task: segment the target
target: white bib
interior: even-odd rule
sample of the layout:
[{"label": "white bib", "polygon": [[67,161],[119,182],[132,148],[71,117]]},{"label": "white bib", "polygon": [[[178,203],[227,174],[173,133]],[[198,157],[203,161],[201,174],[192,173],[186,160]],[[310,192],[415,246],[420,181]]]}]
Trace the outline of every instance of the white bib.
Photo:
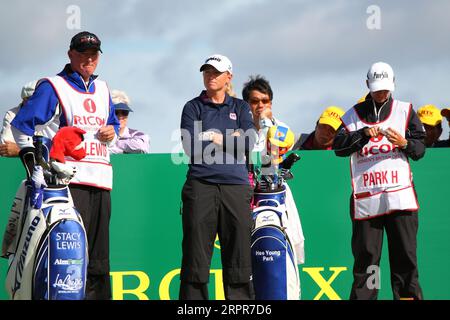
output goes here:
[{"label": "white bib", "polygon": [[59,76],[46,78],[52,85],[58,96],[60,104],[68,125],[77,127],[86,131],[83,142],[86,152],[86,157],[79,162],[67,156],[66,161],[77,168],[77,173],[70,183],[93,186],[109,190],[112,190],[112,167],[110,164],[109,151],[107,145],[97,139],[96,135],[99,128],[106,125],[109,115],[109,91],[105,82],[98,80],[94,80],[95,85],[95,89],[94,93],[79,91],[71,86],[65,79]]},{"label": "white bib", "polygon": [[[419,209],[412,182],[412,176],[407,156],[396,146],[389,142],[385,136],[380,135],[371,139],[361,150],[352,154],[351,159],[351,173],[354,205],[355,219],[366,219],[400,210],[415,211]],[[393,99],[391,113],[386,120],[376,123],[367,123],[361,119],[353,108],[346,113],[342,119],[343,123],[350,132],[367,127],[378,126],[385,130],[390,127],[396,130],[404,137],[410,110],[410,104]]]}]

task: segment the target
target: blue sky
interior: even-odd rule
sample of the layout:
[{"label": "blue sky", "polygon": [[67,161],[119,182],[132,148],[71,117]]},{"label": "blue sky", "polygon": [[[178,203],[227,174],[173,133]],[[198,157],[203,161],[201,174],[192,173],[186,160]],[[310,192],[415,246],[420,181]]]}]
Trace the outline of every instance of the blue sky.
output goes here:
[{"label": "blue sky", "polygon": [[[250,75],[261,74],[269,80],[274,91],[273,111],[276,116],[290,125],[296,133],[312,131],[322,110],[333,104],[348,110],[365,92],[365,75],[370,65],[377,61],[386,61],[393,67],[397,80],[396,98],[412,102],[415,109],[430,102],[441,108],[449,106],[450,43],[447,39],[450,32],[450,2],[445,0],[425,1],[366,1],[362,0],[334,1],[267,0],[181,1],[108,1],[104,0],[88,1],[29,1],[21,0],[2,4],[0,23],[3,49],[0,53],[0,79],[1,113],[18,104],[22,85],[31,80],[58,73],[67,61],[67,51],[71,36],[80,31],[88,30],[97,34],[102,41],[103,54],[97,71],[100,77],[108,82],[109,87],[126,91],[131,99],[131,106],[135,112],[130,115],[129,126],[150,134],[152,152],[172,152],[178,143],[170,138],[179,126],[181,113],[184,103],[199,94],[203,87],[199,68],[205,58],[212,53],[220,53],[228,56],[233,63],[234,71],[233,83],[240,98],[243,84]],[[380,10],[379,29],[369,29],[366,22],[374,16],[366,10],[373,4]],[[74,16],[66,10],[75,5],[80,11],[80,29],[68,28],[67,23]],[[448,137],[448,124],[444,123],[443,139]]]}]

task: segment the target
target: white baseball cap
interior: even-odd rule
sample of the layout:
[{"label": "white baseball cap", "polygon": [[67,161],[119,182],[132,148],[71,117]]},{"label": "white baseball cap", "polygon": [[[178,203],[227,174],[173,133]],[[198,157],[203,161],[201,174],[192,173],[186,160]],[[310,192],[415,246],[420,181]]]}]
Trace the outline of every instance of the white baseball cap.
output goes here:
[{"label": "white baseball cap", "polygon": [[21,93],[21,98],[23,99],[28,98],[33,95],[37,82],[37,80],[35,80],[25,84],[22,88]]},{"label": "white baseball cap", "polygon": [[223,72],[228,71],[231,75],[232,73],[232,64],[231,62],[226,56],[218,54],[213,54],[206,59],[204,63],[200,68],[201,73],[206,65],[210,65],[212,66],[220,72]]},{"label": "white baseball cap", "polygon": [[394,91],[395,87],[394,80],[395,80],[394,73],[392,68],[389,64],[382,62],[377,62],[372,65],[369,70],[367,74],[367,82],[370,92],[374,92],[382,90]]}]

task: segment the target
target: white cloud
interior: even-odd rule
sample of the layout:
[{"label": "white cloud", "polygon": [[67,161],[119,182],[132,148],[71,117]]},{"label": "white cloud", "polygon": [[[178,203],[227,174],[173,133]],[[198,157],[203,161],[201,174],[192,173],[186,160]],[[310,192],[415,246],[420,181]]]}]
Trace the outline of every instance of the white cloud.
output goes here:
[{"label": "white cloud", "polygon": [[[0,75],[2,82],[0,93],[3,98],[0,109],[2,113],[18,103],[21,86],[30,80],[59,72],[67,61],[66,53],[70,39],[77,30],[66,29],[67,5],[78,5],[81,10],[82,29],[94,32],[101,38],[104,52],[98,70],[100,77],[106,80],[111,88],[125,90],[132,99],[135,112],[131,115],[129,124],[150,134],[153,152],[169,152],[174,145],[170,141],[171,132],[179,127],[182,106],[202,90],[202,82],[198,67],[207,55],[217,52],[229,55],[234,65],[235,73],[233,83],[239,96],[243,84],[251,74],[263,74],[271,83],[275,93],[274,107],[280,119],[289,123],[295,132],[308,132],[312,130],[319,114],[326,106],[334,104],[347,109],[365,93],[364,76],[371,63],[378,60],[389,62],[397,73],[398,89],[395,96],[413,102],[416,107],[426,103],[434,103],[441,107],[448,106],[448,61],[450,25],[447,15],[450,10],[450,3],[444,0],[434,1],[432,6],[422,1],[302,1],[248,1],[232,0],[213,2],[205,0],[169,1],[57,1],[44,0],[39,2],[21,0],[4,4],[0,16],[0,27],[4,41],[0,55]],[[381,30],[368,30],[366,26],[367,7],[374,4],[381,8]]]}]

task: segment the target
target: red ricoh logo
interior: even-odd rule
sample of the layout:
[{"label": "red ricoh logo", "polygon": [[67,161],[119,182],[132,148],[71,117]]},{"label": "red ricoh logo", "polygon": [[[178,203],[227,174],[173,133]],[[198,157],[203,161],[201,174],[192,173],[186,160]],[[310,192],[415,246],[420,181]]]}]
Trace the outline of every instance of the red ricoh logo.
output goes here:
[{"label": "red ricoh logo", "polygon": [[359,151],[358,152],[358,157],[367,157],[374,156],[382,154],[387,154],[391,152],[399,152],[399,148],[395,145],[390,143],[388,144],[381,144],[373,145],[369,147],[364,147]]},{"label": "red ricoh logo", "polygon": [[376,137],[374,137],[370,138],[370,141],[374,142],[372,143],[377,143],[381,141],[383,139],[383,135],[380,134]]},{"label": "red ricoh logo", "polygon": [[94,113],[96,111],[96,107],[95,102],[91,99],[86,99],[83,104],[86,111],[90,113]]}]

